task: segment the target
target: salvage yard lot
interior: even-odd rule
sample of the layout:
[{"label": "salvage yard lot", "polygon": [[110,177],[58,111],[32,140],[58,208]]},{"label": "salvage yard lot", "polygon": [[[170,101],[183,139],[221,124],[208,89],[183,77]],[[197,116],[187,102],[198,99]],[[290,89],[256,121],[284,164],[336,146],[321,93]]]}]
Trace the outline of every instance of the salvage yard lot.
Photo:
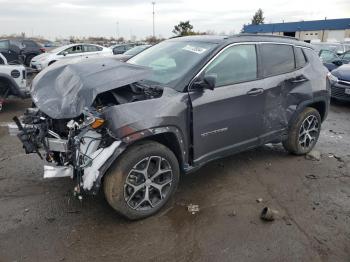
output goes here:
[{"label": "salvage yard lot", "polygon": [[[193,174],[183,176],[173,201],[157,215],[141,221],[130,222],[118,216],[106,202],[102,193],[95,197],[86,197],[81,203],[71,195],[72,183],[69,179],[44,180],[41,162],[37,156],[24,154],[18,139],[8,136],[5,126],[0,128],[0,261],[276,261],[350,261],[350,104],[333,103],[316,147],[321,153],[320,161],[306,160],[304,156],[297,157],[287,154],[280,145],[266,146],[210,163]],[[1,126],[10,121],[12,116],[20,113],[30,101],[11,100],[0,115]],[[259,219],[259,212],[266,206],[279,210],[279,217],[274,222],[264,222]],[[191,215],[187,210],[189,204],[199,205],[200,212]],[[257,202],[257,198],[262,198],[262,203]]]}]

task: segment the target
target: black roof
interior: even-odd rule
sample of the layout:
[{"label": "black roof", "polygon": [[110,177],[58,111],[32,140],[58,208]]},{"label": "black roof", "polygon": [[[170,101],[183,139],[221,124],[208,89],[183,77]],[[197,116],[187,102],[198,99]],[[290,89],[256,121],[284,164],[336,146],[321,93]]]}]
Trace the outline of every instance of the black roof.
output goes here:
[{"label": "black roof", "polygon": [[279,36],[269,35],[245,34],[239,34],[230,36],[210,35],[200,35],[180,37],[176,37],[167,41],[194,41],[207,42],[221,44],[226,44],[240,42],[269,42],[284,43],[302,46],[314,49],[312,45],[309,44],[292,37]]}]

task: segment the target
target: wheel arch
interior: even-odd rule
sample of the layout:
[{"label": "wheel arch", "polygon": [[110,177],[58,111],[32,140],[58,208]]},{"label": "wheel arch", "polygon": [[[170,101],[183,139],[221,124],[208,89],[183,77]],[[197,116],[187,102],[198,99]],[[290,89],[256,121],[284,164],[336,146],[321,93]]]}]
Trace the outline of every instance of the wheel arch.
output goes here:
[{"label": "wheel arch", "polygon": [[178,127],[172,126],[165,127],[158,127],[136,132],[122,139],[127,145],[126,149],[132,144],[144,141],[155,141],[165,146],[171,150],[175,155],[178,160],[181,171],[187,168],[188,162],[188,153],[186,144],[182,133]]},{"label": "wheel arch", "polygon": [[56,62],[58,60],[52,60],[48,63],[48,67],[49,66]]},{"label": "wheel arch", "polygon": [[309,107],[311,107],[317,110],[319,113],[321,117],[321,120],[324,121],[326,117],[327,107],[326,102],[324,101],[316,101],[318,102],[314,102],[307,105]]},{"label": "wheel arch", "polygon": [[320,98],[315,98],[311,100],[306,100],[299,104],[291,117],[289,121],[289,126],[293,123],[294,119],[296,119],[299,114],[307,107],[311,107],[317,110],[319,113],[321,117],[322,122],[325,120],[328,114],[329,104],[329,99],[325,97],[318,97]]},{"label": "wheel arch", "polygon": [[28,52],[30,53],[26,53],[25,56],[25,63],[29,62],[30,64],[30,61],[27,61],[29,57],[33,58],[39,54],[32,52]]},{"label": "wheel arch", "polygon": [[7,83],[10,93],[9,91],[8,95],[17,95],[24,99],[25,95],[23,92],[22,93],[16,82],[10,77],[6,74],[0,73],[0,82],[2,82]]},{"label": "wheel arch", "polygon": [[188,153],[182,133],[177,127],[171,126],[166,127],[161,127],[153,128],[136,132],[129,135],[123,138],[120,146],[112,156],[104,163],[100,169],[100,174],[95,181],[94,186],[92,192],[93,194],[97,192],[103,180],[103,178],[107,171],[116,159],[127,150],[130,146],[146,141],[155,141],[165,146],[171,150],[175,155],[178,160],[179,164],[180,172],[186,172],[189,166],[187,159]]}]

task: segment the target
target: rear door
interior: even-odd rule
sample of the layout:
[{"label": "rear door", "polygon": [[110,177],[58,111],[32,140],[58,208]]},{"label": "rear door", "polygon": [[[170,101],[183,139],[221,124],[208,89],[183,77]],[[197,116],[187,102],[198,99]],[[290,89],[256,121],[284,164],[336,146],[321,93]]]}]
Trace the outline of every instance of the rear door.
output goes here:
[{"label": "rear door", "polygon": [[97,56],[101,54],[102,48],[103,47],[99,47],[94,45],[83,45],[83,58],[87,58]]},{"label": "rear door", "polygon": [[[302,71],[296,70],[300,67],[301,68],[306,62],[304,55],[300,48],[296,51],[292,45],[285,44],[265,43],[259,45],[259,52],[262,58],[261,71],[262,76],[264,79],[261,84],[265,92],[265,97],[263,109],[263,131],[260,137],[261,139],[261,143],[269,142],[274,139],[278,140],[283,132],[287,128],[288,122],[288,111],[292,112],[296,108],[292,108],[297,102],[293,96],[296,88],[301,86],[307,84],[308,80]],[[305,94],[311,93],[311,90],[304,90]],[[297,57],[298,67],[296,65],[295,56]]]},{"label": "rear door", "polygon": [[230,46],[225,49],[204,68],[204,75],[215,75],[217,79],[215,89],[211,90],[207,89],[190,91],[190,95],[193,109],[193,128],[194,158],[195,163],[204,162],[214,158],[219,157],[257,145],[262,122],[263,94],[257,72],[258,64],[256,48],[256,44],[240,44]]}]

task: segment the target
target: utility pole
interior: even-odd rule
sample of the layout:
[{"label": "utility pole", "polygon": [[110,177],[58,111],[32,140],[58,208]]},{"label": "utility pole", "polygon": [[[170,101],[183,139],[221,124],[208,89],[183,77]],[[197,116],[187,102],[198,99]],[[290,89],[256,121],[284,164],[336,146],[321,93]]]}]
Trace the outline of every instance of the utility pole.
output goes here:
[{"label": "utility pole", "polygon": [[153,37],[155,37],[155,10],[154,12],[155,8],[155,1],[152,2],[153,10],[153,14],[152,12],[153,16]]},{"label": "utility pole", "polygon": [[116,24],[116,34],[118,40],[119,38],[119,21],[117,21]]}]

